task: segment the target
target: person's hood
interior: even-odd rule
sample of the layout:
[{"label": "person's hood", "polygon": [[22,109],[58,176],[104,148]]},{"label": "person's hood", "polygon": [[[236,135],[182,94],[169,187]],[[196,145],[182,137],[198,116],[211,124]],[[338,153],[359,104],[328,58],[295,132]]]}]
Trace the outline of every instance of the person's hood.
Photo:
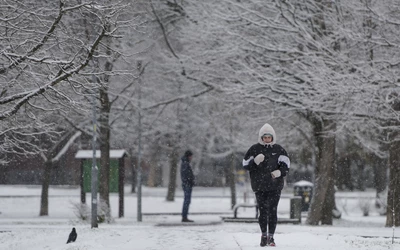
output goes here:
[{"label": "person's hood", "polygon": [[275,144],[277,140],[275,132],[273,128],[270,124],[266,123],[260,128],[258,136],[258,141],[261,145],[265,145],[265,143],[263,142],[261,137],[265,134],[271,134],[273,138],[272,142],[267,144],[269,145],[273,145]]}]

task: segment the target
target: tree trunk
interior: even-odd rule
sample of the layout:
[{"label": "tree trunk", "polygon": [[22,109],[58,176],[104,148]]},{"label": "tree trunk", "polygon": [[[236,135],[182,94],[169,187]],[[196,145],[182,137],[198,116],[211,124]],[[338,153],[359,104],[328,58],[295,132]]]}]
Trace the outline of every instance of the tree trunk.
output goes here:
[{"label": "tree trunk", "polygon": [[176,178],[177,174],[178,156],[178,149],[175,147],[174,146],[170,157],[170,169],[169,182],[166,200],[169,201],[174,201],[175,192],[176,188]]},{"label": "tree trunk", "polygon": [[[335,128],[335,124],[332,120],[327,120],[322,117],[313,115],[310,120],[313,127],[318,153],[316,161],[315,171],[314,190],[309,213],[307,220],[307,224],[312,225],[317,225],[320,223],[330,225],[332,224],[332,213],[334,206],[334,202],[335,158],[335,136],[329,133]],[[322,8],[315,14],[313,19],[314,23],[314,27],[319,34],[323,36],[327,36],[329,32],[324,19],[324,8],[332,8],[332,4],[329,2],[324,2],[321,0],[316,1]],[[336,52],[340,50],[340,44],[337,42],[333,44],[333,48]],[[320,38],[316,37],[317,41]]]},{"label": "tree trunk", "polygon": [[131,189],[131,193],[136,193],[137,176],[136,173],[136,166],[135,162],[136,162],[135,158],[133,157],[133,153],[134,151],[131,147],[129,150],[129,157],[130,165],[132,173],[131,179],[132,183]]},{"label": "tree trunk", "polygon": [[233,153],[232,152],[230,165],[228,173],[228,178],[227,178],[231,192],[231,208],[233,209],[237,202],[236,199],[236,162],[235,153]]},{"label": "tree trunk", "polygon": [[357,174],[358,172],[357,181],[357,189],[361,191],[365,191],[365,180],[366,178],[364,168],[365,170],[365,164],[363,160],[359,160],[361,161],[357,161]]},{"label": "tree trunk", "polygon": [[[389,168],[390,172],[389,181],[389,185],[387,203],[387,210],[386,225],[387,227],[396,226],[396,227],[400,226],[400,153],[399,155],[400,149],[400,141],[396,141],[396,136],[393,136],[389,151]],[[398,133],[395,134],[398,135]]]},{"label": "tree trunk", "polygon": [[80,176],[79,180],[80,184],[80,192],[81,202],[82,204],[86,204],[86,193],[84,189],[84,159],[81,159],[80,164]]},{"label": "tree trunk", "polygon": [[[111,218],[110,202],[109,197],[110,175],[110,123],[109,119],[111,107],[111,104],[108,93],[108,86],[110,82],[110,76],[108,73],[112,71],[113,67],[112,59],[112,50],[111,52],[112,43],[110,37],[106,37],[104,41],[106,45],[106,53],[108,57],[104,65],[104,70],[105,72],[102,85],[99,91],[100,99],[100,115],[99,119],[100,135],[100,150],[101,154],[100,163],[100,179],[99,188],[100,202],[104,202],[105,208],[105,214],[106,218]],[[108,32],[112,29],[111,25],[107,24],[105,28]]]},{"label": "tree trunk", "polygon": [[342,190],[346,188],[350,190],[351,191],[353,191],[353,186],[351,170],[351,166],[350,157],[348,154],[344,154],[342,157],[338,158],[336,171],[337,173],[336,177],[337,183],[339,190]]},{"label": "tree trunk", "polygon": [[160,158],[161,146],[160,148],[159,144],[155,143],[154,147],[152,150],[152,156],[150,160],[150,167],[148,177],[147,185],[150,187],[154,187],[158,185],[159,183],[158,179],[159,175],[158,167]]},{"label": "tree trunk", "polygon": [[149,168],[147,183],[147,186],[150,187],[155,187],[156,185],[156,167],[158,167],[154,164],[150,163]]},{"label": "tree trunk", "polygon": [[44,164],[45,166],[43,174],[42,187],[41,197],[40,210],[40,216],[48,216],[48,204],[49,206],[48,197],[48,193],[50,181],[51,172],[52,166],[52,162],[50,161],[46,161]]},{"label": "tree trunk", "polygon": [[108,94],[108,90],[105,86],[100,89],[100,102],[101,104],[99,121],[100,155],[101,153],[100,159],[99,182],[99,190],[100,202],[103,203],[104,201],[105,210],[105,214],[106,218],[111,218],[110,215],[109,187],[110,179],[110,129],[109,122],[110,104]]},{"label": "tree trunk", "polygon": [[335,165],[334,167],[335,151],[335,136],[329,133],[328,131],[335,127],[333,121],[314,120],[313,123],[314,134],[316,139],[316,144],[318,151],[318,155],[316,161],[315,174],[314,193],[311,204],[309,214],[307,220],[307,224],[312,225],[317,225],[321,222],[323,224],[332,225],[332,211],[334,207],[334,180],[335,172],[334,174]]},{"label": "tree trunk", "polygon": [[[316,161],[314,190],[309,213],[307,220],[307,224],[312,225],[317,225],[321,222],[323,224],[332,225],[332,212],[335,205],[334,196],[335,164],[335,136],[329,133],[335,129],[335,122],[331,120],[327,120],[322,117],[312,115],[311,120],[314,132],[318,154]],[[328,36],[329,32],[324,17],[324,9],[333,8],[332,3],[328,2],[324,2],[321,0],[316,1],[322,8],[315,14],[313,19],[314,23],[314,28],[323,36]],[[340,43],[336,42],[332,44],[334,51],[340,51]],[[314,39],[318,40],[318,36]]]},{"label": "tree trunk", "polygon": [[131,193],[136,193],[137,179],[137,171],[136,167],[137,167],[135,163],[136,162],[134,157],[130,156],[130,161],[132,172],[132,182]]},{"label": "tree trunk", "polygon": [[374,176],[374,187],[376,188],[376,192],[379,193],[383,192],[386,189],[387,185],[387,168],[388,164],[387,164],[386,160],[381,159],[371,153],[369,159],[371,160],[373,168]]}]

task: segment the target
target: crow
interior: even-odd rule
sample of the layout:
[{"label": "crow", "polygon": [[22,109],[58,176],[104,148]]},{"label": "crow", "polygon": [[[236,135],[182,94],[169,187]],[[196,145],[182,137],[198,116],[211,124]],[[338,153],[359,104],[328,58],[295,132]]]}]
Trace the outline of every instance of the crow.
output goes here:
[{"label": "crow", "polygon": [[67,244],[72,242],[76,242],[75,241],[77,238],[77,234],[75,229],[74,227],[69,235],[67,242]]}]

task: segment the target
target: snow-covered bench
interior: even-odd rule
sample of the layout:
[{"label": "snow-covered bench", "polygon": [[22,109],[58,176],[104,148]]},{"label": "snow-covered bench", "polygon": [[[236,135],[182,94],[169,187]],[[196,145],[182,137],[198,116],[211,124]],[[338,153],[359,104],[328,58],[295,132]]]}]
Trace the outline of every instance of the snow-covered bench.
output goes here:
[{"label": "snow-covered bench", "polygon": [[[258,222],[258,205],[256,204],[242,203],[234,206],[233,210],[234,216],[232,217],[223,217],[224,222],[247,222],[249,223]],[[291,223],[296,224],[301,223],[301,214],[302,198],[298,196],[297,196],[290,198],[290,218],[286,218],[278,217],[278,223]],[[241,208],[255,208],[255,217],[249,218],[239,218],[238,215],[238,209]]]}]

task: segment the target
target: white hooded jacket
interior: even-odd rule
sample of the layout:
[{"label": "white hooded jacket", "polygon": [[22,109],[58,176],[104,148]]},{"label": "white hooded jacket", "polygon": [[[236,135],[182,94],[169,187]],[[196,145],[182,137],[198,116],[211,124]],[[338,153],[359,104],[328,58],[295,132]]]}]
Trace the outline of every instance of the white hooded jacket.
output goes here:
[{"label": "white hooded jacket", "polygon": [[[287,153],[283,147],[276,143],[277,141],[275,132],[273,128],[270,124],[266,123],[261,128],[258,135],[258,143],[251,146],[244,156],[243,163],[244,168],[249,171],[251,181],[251,185],[254,192],[263,191],[282,190],[284,183],[283,177],[287,175],[290,167],[290,162]],[[273,138],[272,142],[267,144],[262,141],[262,136],[266,134],[270,134]],[[264,154],[264,160],[257,165],[254,161],[254,158],[259,154]],[[276,178],[272,178],[271,173],[276,170],[279,170],[281,175]]]}]

